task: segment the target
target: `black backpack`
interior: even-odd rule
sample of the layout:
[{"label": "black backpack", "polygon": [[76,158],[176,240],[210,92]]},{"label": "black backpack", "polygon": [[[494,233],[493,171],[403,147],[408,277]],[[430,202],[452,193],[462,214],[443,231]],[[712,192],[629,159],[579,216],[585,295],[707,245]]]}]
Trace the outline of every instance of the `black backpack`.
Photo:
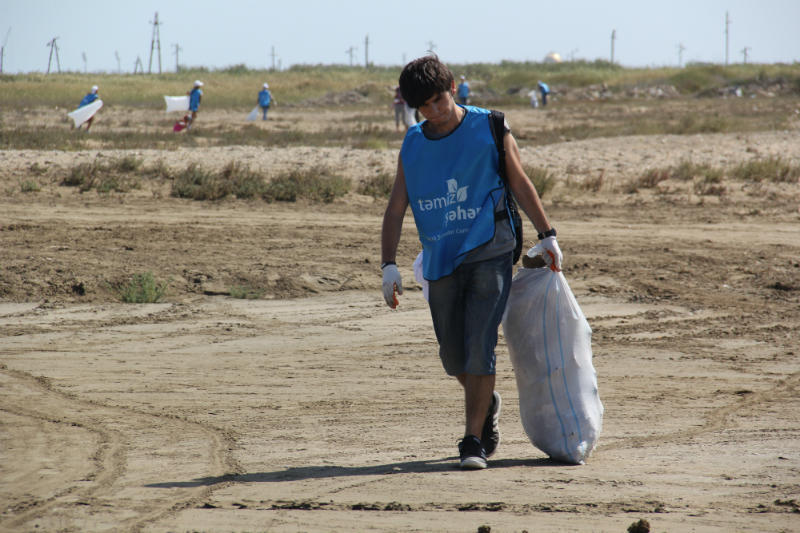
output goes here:
[{"label": "black backpack", "polygon": [[505,159],[506,154],[503,141],[505,124],[504,114],[501,111],[491,110],[489,116],[490,127],[497,148],[499,161],[499,174],[503,181],[505,188],[505,193],[508,210],[495,213],[495,221],[505,219],[510,215],[515,237],[515,245],[513,257],[513,264],[517,263],[521,255],[523,240],[523,230],[522,221],[517,203],[509,186],[506,170]]}]

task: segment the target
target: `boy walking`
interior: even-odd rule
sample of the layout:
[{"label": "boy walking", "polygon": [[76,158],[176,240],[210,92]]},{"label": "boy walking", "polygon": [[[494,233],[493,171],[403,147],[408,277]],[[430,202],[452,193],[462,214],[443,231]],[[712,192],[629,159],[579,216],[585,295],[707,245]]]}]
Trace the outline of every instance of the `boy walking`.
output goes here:
[{"label": "boy walking", "polygon": [[[502,400],[495,390],[495,350],[498,330],[510,289],[515,238],[506,201],[504,184],[499,174],[498,153],[491,130],[488,110],[455,104],[456,85],[452,73],[434,54],[414,60],[406,66],[400,75],[400,89],[406,102],[419,110],[426,120],[408,130],[401,149],[394,186],[384,216],[382,230],[383,295],[388,306],[395,308],[396,294],[402,294],[402,280],[395,262],[405,211],[411,206],[423,250],[423,275],[429,282],[429,305],[444,371],[459,381],[465,392],[465,433],[459,444],[460,467],[467,469],[486,469],[486,459],[494,453],[500,440],[498,421]],[[517,143],[506,126],[503,137],[509,186],[520,206],[536,228],[547,252],[547,262],[560,270],[562,255],[537,193],[522,169]]]}]

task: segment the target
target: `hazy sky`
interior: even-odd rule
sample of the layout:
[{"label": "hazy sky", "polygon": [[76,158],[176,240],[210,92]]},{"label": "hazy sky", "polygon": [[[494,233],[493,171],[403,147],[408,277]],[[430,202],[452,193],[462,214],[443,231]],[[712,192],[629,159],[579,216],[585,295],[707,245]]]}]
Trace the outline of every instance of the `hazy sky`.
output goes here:
[{"label": "hazy sky", "polygon": [[[615,30],[615,60],[626,66],[678,65],[680,44],[683,62],[695,61],[725,63],[725,12],[730,14],[729,62],[743,62],[743,48],[748,47],[748,63],[800,62],[800,0],[565,0],[554,2],[527,0],[402,0],[263,0],[259,2],[238,0],[132,0],[0,0],[0,45],[5,44],[4,73],[47,71],[49,51],[48,41],[57,36],[62,71],[117,71],[117,51],[122,71],[131,72],[138,56],[148,70],[154,14],[159,14],[162,70],[175,71],[175,44],[180,45],[180,65],[217,68],[244,63],[249,68],[272,67],[271,52],[274,46],[276,66],[286,68],[294,64],[350,64],[349,48],[354,47],[353,62],[363,66],[366,35],[370,62],[381,65],[399,65],[424,53],[433,42],[435,52],[448,63],[542,60],[548,52],[557,52],[565,59],[610,59],[611,33]],[[158,61],[154,54],[152,70],[157,71]]]}]

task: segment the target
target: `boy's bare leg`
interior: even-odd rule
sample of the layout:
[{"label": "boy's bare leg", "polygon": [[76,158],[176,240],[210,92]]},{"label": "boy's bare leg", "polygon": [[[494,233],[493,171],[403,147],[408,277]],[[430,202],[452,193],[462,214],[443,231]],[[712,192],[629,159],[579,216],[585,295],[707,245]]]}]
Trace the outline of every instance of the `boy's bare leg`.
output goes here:
[{"label": "boy's bare leg", "polygon": [[476,436],[480,439],[488,411],[491,405],[495,383],[495,375],[479,375],[461,374],[456,376],[458,380],[464,388],[465,394],[466,424],[465,435],[472,435]]}]

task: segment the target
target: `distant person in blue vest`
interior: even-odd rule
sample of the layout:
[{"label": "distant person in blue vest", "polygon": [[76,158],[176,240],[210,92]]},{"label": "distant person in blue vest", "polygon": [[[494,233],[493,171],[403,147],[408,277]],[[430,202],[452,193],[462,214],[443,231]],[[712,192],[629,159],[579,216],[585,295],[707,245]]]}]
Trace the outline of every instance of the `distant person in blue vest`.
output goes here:
[{"label": "distant person in blue vest", "polygon": [[463,74],[460,78],[460,82],[458,86],[457,90],[458,104],[465,105],[469,104],[470,89],[469,84],[466,80],[465,76]]},{"label": "distant person in blue vest", "polygon": [[[499,160],[487,109],[458,105],[454,99],[456,88],[452,72],[434,55],[427,55],[406,65],[399,78],[402,95],[408,104],[418,108],[425,120],[407,131],[400,153],[395,180],[383,220],[381,243],[384,300],[392,309],[398,305],[397,294],[403,294],[402,281],[396,262],[404,216],[410,205],[423,249],[422,274],[429,283],[428,301],[442,365],[447,374],[456,378],[464,390],[466,422],[463,439],[459,443],[459,466],[465,469],[487,468],[487,458],[495,452],[500,439],[498,423],[501,405],[500,395],[494,390],[497,335],[510,290],[515,235],[509,216],[504,183],[499,174]],[[523,169],[517,145],[507,125],[502,132],[509,187],[538,232],[552,269],[560,270],[562,254],[539,197]]]},{"label": "distant person in blue vest", "polygon": [[[77,107],[79,108],[83,107],[92,103],[99,98],[99,89],[97,85],[91,87],[90,92],[85,95]],[[94,117],[94,115],[86,121],[86,131],[88,132],[92,124]],[[80,129],[80,126],[77,128]]]},{"label": "distant person in blue vest", "polygon": [[202,88],[204,84],[201,80],[196,80],[191,91],[187,93],[190,98],[189,107],[189,111],[191,111],[191,116],[186,127],[187,131],[192,127],[197,115],[203,94]]},{"label": "distant person in blue vest", "polygon": [[258,104],[262,110],[262,120],[267,121],[267,115],[270,105],[275,102],[270,92],[268,83],[264,83],[261,90],[258,94]]},{"label": "distant person in blue vest", "polygon": [[538,81],[538,88],[540,92],[541,96],[542,107],[545,107],[547,104],[547,97],[550,92],[549,86],[545,83],[541,81]]}]

